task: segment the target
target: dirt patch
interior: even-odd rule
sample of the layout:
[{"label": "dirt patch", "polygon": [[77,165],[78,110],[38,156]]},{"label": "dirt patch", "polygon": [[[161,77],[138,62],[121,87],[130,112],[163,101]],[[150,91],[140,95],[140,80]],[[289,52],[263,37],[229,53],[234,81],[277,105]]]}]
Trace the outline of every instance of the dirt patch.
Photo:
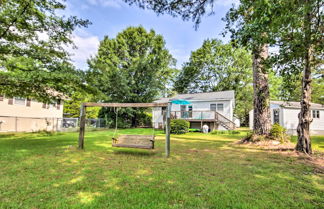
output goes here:
[{"label": "dirt patch", "polygon": [[234,142],[235,145],[243,146],[249,148],[257,148],[261,150],[267,151],[297,158],[304,163],[309,164],[311,164],[315,166],[314,172],[324,174],[324,153],[315,151],[312,155],[309,155],[295,151],[295,144],[290,142],[281,143],[277,141],[273,140],[268,140],[252,142],[242,142],[241,140],[239,141]]}]

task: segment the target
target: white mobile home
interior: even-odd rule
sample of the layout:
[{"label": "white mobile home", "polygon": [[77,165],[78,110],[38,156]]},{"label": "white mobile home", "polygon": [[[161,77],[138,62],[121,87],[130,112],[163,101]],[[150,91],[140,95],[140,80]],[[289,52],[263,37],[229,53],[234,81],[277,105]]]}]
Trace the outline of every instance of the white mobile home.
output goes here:
[{"label": "white mobile home", "polygon": [[[298,115],[300,111],[300,103],[298,102],[270,101],[271,116],[271,120],[272,124],[277,123],[287,129],[287,133],[293,135],[297,135],[297,128],[299,120]],[[311,113],[313,120],[310,127],[311,134],[316,135],[324,135],[324,106],[320,104],[311,103]],[[250,129],[253,129],[253,109],[249,113],[249,125]]]},{"label": "white mobile home", "polygon": [[[154,102],[157,103],[165,103],[174,100],[185,100],[191,103],[187,105],[176,104],[172,104],[171,111],[171,118],[176,119],[184,119],[190,122],[190,127],[193,128],[201,129],[204,124],[207,124],[211,130],[220,129],[220,130],[233,129],[238,126],[234,123],[235,119],[233,113],[234,115],[235,98],[234,91],[223,91],[219,92],[200,93],[188,94],[179,94],[173,97],[167,98],[162,98]],[[155,128],[162,128],[165,127],[163,123],[165,115],[165,109],[157,107],[153,109],[153,123]]]}]

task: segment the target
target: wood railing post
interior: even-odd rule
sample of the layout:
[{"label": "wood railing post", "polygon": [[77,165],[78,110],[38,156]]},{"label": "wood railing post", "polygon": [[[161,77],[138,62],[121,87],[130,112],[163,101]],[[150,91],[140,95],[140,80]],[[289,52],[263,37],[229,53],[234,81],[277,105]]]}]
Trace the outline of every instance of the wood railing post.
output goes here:
[{"label": "wood railing post", "polygon": [[165,151],[166,157],[169,157],[170,155],[170,130],[171,110],[172,104],[170,103],[169,102],[167,107],[166,124],[166,136]]},{"label": "wood railing post", "polygon": [[83,105],[85,104],[81,104],[80,111],[80,127],[78,148],[80,149],[84,149],[84,139],[85,131],[86,115],[86,106]]}]

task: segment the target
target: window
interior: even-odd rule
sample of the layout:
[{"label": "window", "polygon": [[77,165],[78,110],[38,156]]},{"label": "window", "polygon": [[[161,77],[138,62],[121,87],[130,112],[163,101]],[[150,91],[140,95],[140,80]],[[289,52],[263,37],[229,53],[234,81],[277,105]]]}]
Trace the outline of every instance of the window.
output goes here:
[{"label": "window", "polygon": [[184,105],[180,105],[181,117],[182,118],[187,118],[187,115],[186,108],[188,106]]},{"label": "window", "polygon": [[0,101],[3,101],[4,100],[4,96],[2,95],[0,95]]},{"label": "window", "polygon": [[19,105],[25,105],[26,103],[26,99],[21,97],[15,97],[14,100],[14,104]]},{"label": "window", "polygon": [[279,111],[281,110],[277,109],[274,109],[273,112],[273,120],[275,125],[275,123],[279,124],[280,121],[279,116]]},{"label": "window", "polygon": [[217,111],[223,111],[224,109],[224,105],[222,103],[218,103],[220,104],[217,104]]},{"label": "window", "polygon": [[190,118],[192,118],[192,114],[193,108],[191,104],[189,107],[188,105],[189,117]]},{"label": "window", "polygon": [[166,107],[162,107],[161,115],[165,115],[163,114],[166,113]]},{"label": "window", "polygon": [[313,110],[312,113],[312,117],[315,118],[320,118],[320,111],[318,110]]},{"label": "window", "polygon": [[13,98],[8,98],[8,103],[9,105],[13,105]]},{"label": "window", "polygon": [[216,104],[210,104],[210,111],[216,111]]},{"label": "window", "polygon": [[31,99],[27,99],[26,106],[29,107],[31,106]]}]

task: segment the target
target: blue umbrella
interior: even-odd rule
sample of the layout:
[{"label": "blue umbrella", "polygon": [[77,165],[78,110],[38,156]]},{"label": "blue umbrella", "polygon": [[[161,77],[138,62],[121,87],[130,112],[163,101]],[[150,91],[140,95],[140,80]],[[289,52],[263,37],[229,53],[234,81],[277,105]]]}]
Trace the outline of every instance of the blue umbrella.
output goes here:
[{"label": "blue umbrella", "polygon": [[171,103],[173,104],[188,105],[192,103],[186,100],[179,99],[177,100],[171,100]]}]

